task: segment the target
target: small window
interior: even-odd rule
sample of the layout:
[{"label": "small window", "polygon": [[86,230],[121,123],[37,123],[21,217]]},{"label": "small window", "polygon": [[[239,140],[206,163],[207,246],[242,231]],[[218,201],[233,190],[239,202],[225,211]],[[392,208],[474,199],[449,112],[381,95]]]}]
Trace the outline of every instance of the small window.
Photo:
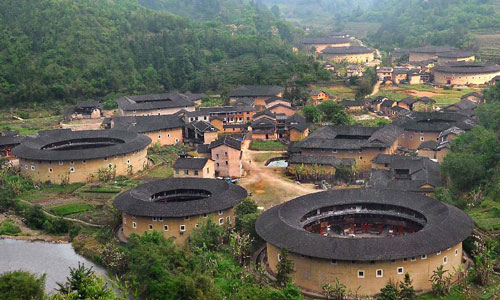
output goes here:
[{"label": "small window", "polygon": [[137,228],[136,222],[132,222],[132,226],[134,229]]},{"label": "small window", "polygon": [[127,160],[127,164],[130,164],[130,160]]},{"label": "small window", "polygon": [[456,257],[459,253],[458,249],[455,249],[455,255]]},{"label": "small window", "polygon": [[224,222],[224,218],[219,218],[219,225],[223,225]]},{"label": "small window", "polygon": [[420,141],[424,141],[424,137],[420,137]]},{"label": "small window", "polygon": [[151,224],[148,225],[149,230],[153,230],[153,225]]},{"label": "small window", "polygon": [[33,165],[31,165],[31,170],[34,171],[35,170],[35,166]]},{"label": "small window", "polygon": [[163,217],[158,217],[158,221],[161,222],[163,222]]},{"label": "small window", "polygon": [[401,275],[402,274],[404,273],[404,268],[402,267],[398,267],[397,270],[397,274]]},{"label": "small window", "polygon": [[231,222],[231,217],[229,216],[226,217],[226,221],[229,225]]},{"label": "small window", "polygon": [[179,170],[175,170],[175,174],[179,174],[180,173]]},{"label": "small window", "polygon": [[70,161],[70,164],[73,165],[74,165],[74,161]]},{"label": "small window", "polygon": [[186,216],[185,215],[184,220],[190,220],[190,216]]},{"label": "small window", "polygon": [[28,169],[28,165],[25,165],[25,169],[27,170]]},{"label": "small window", "polygon": [[443,259],[443,264],[447,264],[448,261],[447,256],[444,256]]},{"label": "small window", "polygon": [[211,173],[210,172],[210,170],[211,169],[207,168],[207,174]]},{"label": "small window", "polygon": [[180,225],[180,232],[185,232],[186,230],[186,226],[184,225]]},{"label": "small window", "polygon": [[51,168],[49,168],[49,173],[52,173],[53,171],[53,169]]},{"label": "small window", "polygon": [[109,169],[113,168],[113,164],[111,163],[109,163],[108,166],[108,168],[111,168]]},{"label": "small window", "polygon": [[219,163],[216,163],[216,166],[219,167]]},{"label": "small window", "polygon": [[85,164],[86,164],[87,161],[86,160],[82,160],[82,163]]},{"label": "small window", "polygon": [[421,259],[423,260],[427,259],[427,255],[426,254],[422,254],[424,255],[421,255]]},{"label": "small window", "polygon": [[179,141],[178,137],[177,139],[176,137],[175,142],[178,143]]},{"label": "small window", "polygon": [[281,255],[279,253],[278,255],[277,258],[278,256],[278,261],[281,261],[282,259]]},{"label": "small window", "polygon": [[168,231],[169,227],[168,229],[168,225],[164,225],[164,231]]},{"label": "small window", "polygon": [[75,168],[71,167],[70,170],[71,173],[74,173],[75,172]]},{"label": "small window", "polygon": [[203,218],[207,218],[207,213],[204,213],[203,216]]},{"label": "small window", "polygon": [[189,170],[184,170],[184,174],[187,175],[189,175]]},{"label": "small window", "polygon": [[199,224],[195,224],[195,228],[198,228],[196,229],[200,228],[200,225]]},{"label": "small window", "polygon": [[439,251],[435,253],[437,254],[435,255],[440,255],[441,253],[441,251]]},{"label": "small window", "polygon": [[331,261],[332,266],[333,265],[337,265],[337,260],[333,259]]},{"label": "small window", "polygon": [[222,215],[223,214],[223,210],[219,210],[218,213],[220,215]]},{"label": "small window", "polygon": [[107,161],[109,159],[106,157],[105,156],[104,161]]},{"label": "small window", "polygon": [[59,165],[63,165],[65,163],[63,161],[59,161]]},{"label": "small window", "polygon": [[358,158],[361,160],[364,158],[361,156]]},{"label": "small window", "polygon": [[228,165],[228,161],[225,161],[225,164]]},{"label": "small window", "polygon": [[219,158],[219,154],[216,154],[216,158],[218,159]]},{"label": "small window", "polygon": [[195,170],[194,173],[195,176],[199,175],[199,171],[197,170]]},{"label": "small window", "polygon": [[161,135],[158,135],[158,139],[161,139]]},{"label": "small window", "polygon": [[155,222],[157,221],[157,217],[152,217],[152,221]]},{"label": "small window", "polygon": [[228,156],[228,152],[225,152],[225,156],[227,157]]},{"label": "small window", "polygon": [[168,139],[170,136],[170,134],[167,134]]},{"label": "small window", "polygon": [[408,259],[409,258],[404,258],[403,261],[407,261]]},{"label": "small window", "polygon": [[383,271],[382,269],[378,269],[377,271],[376,269],[376,277],[379,278],[383,277]]},{"label": "small window", "polygon": [[411,261],[416,261],[416,257],[411,257]]},{"label": "small window", "polygon": [[357,273],[357,277],[359,278],[363,278],[365,277],[365,273],[364,270],[358,270]]}]

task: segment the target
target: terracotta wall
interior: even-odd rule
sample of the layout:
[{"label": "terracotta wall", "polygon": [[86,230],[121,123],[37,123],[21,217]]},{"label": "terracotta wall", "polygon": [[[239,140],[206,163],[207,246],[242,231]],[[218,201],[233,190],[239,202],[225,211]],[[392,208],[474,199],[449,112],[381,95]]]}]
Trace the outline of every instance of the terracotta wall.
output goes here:
[{"label": "terracotta wall", "polygon": [[332,47],[348,47],[352,44],[349,42],[344,42],[346,43],[328,44],[316,44],[308,45],[306,49],[311,50],[314,46],[316,54],[317,53],[321,53],[325,48]]},{"label": "terracotta wall", "polygon": [[298,141],[302,140],[306,137],[307,137],[309,133],[309,129],[307,129],[303,132],[301,132],[295,129],[291,129],[290,131],[289,129],[289,137],[290,141]]},{"label": "terracotta wall", "polygon": [[331,61],[336,62],[341,62],[345,61],[351,63],[363,63],[370,62],[374,60],[374,53],[366,53],[364,54],[352,54],[344,55],[326,54],[322,54],[325,58]]},{"label": "terracotta wall", "polygon": [[156,131],[145,133],[143,134],[151,138],[152,141],[149,147],[153,147],[153,144],[158,143],[163,146],[168,145],[173,145],[181,143],[183,143],[183,132],[182,128],[174,128],[176,129],[166,130]]},{"label": "terracotta wall", "polygon": [[433,53],[416,53],[410,52],[409,57],[409,61],[412,62],[416,62],[428,60],[433,59],[437,59],[437,55]]},{"label": "terracotta wall", "polygon": [[474,84],[478,85],[487,83],[491,81],[494,76],[500,75],[500,72],[491,73],[473,74],[456,74],[437,72],[437,70],[434,74],[434,82],[438,84]]},{"label": "terracotta wall", "polygon": [[215,163],[215,170],[217,176],[228,177],[242,177],[241,151],[224,145],[211,149],[211,155],[212,159]]},{"label": "terracotta wall", "polygon": [[419,132],[411,131],[405,131],[401,137],[400,140],[399,144],[401,147],[408,148],[413,150],[417,150],[421,143],[425,141],[431,141],[429,140],[437,141],[438,138],[440,133],[438,132],[425,132],[417,131]]},{"label": "terracotta wall", "polygon": [[[321,285],[328,283],[335,284],[336,278],[354,292],[359,288],[358,293],[361,295],[373,295],[379,293],[381,288],[384,287],[390,280],[394,283],[404,280],[404,274],[409,273],[416,291],[430,291],[431,287],[430,278],[439,265],[443,265],[446,270],[453,272],[454,268],[458,269],[462,262],[462,246],[460,242],[459,244],[449,249],[444,249],[439,255],[436,253],[429,253],[426,258],[421,256],[404,260],[400,259],[393,261],[377,261],[373,263],[369,262],[336,261],[302,256],[294,253],[289,253],[289,258],[294,262],[295,270],[292,276],[294,283],[300,287],[321,293]],[[276,267],[278,260],[279,249],[271,244],[267,242],[267,252],[269,265],[272,271],[276,273]],[[376,270],[382,270],[382,277],[376,277]],[[358,278],[358,271],[364,271],[364,278]],[[397,272],[399,267],[403,267],[403,275]],[[447,262],[443,263],[446,256]]]},{"label": "terracotta wall", "polygon": [[[210,213],[205,216],[201,215],[194,215],[187,218],[164,218],[162,219],[158,218],[134,216],[122,212],[122,221],[123,231],[126,237],[133,233],[142,234],[145,232],[151,232],[154,230],[164,234],[165,238],[173,238],[176,244],[183,244],[198,224],[200,225],[210,218],[216,224],[220,224],[218,220],[223,219],[222,225],[228,225],[232,227],[234,224],[234,212],[232,208],[231,209],[222,210],[222,214],[219,212],[214,212]],[[181,225],[185,225],[185,231],[181,233],[180,228]],[[168,226],[168,230],[165,230],[165,226]],[[148,226],[151,225],[152,229]]]},{"label": "terracotta wall", "polygon": [[450,63],[454,62],[469,61],[473,61],[475,60],[475,56],[469,56],[471,57],[455,58],[439,58],[438,56],[438,60],[437,63],[440,64]]},{"label": "terracotta wall", "polygon": [[295,114],[295,110],[291,108],[287,107],[280,106],[270,109],[271,112],[278,114],[285,114],[287,116],[291,116]]},{"label": "terracotta wall", "polygon": [[144,149],[135,153],[83,161],[82,160],[54,162],[44,161],[35,161],[20,159],[20,167],[22,172],[27,175],[32,177],[34,181],[38,181],[42,182],[49,181],[53,183],[60,184],[64,179],[68,179],[69,183],[82,182],[86,182],[91,179],[91,175],[97,176],[98,169],[107,169],[109,166],[116,167],[116,175],[128,175],[130,171],[135,173],[143,169],[147,164],[147,150]]}]

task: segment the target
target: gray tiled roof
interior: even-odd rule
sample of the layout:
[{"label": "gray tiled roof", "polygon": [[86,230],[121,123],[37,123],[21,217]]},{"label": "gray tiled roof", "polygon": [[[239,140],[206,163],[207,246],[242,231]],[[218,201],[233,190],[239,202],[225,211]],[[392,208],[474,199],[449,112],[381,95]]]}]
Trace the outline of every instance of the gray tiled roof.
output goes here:
[{"label": "gray tiled roof", "polygon": [[338,165],[350,166],[355,164],[355,160],[347,158],[336,158],[332,156],[324,156],[308,155],[294,154],[289,157],[288,162],[290,164],[315,164],[319,165],[340,166]]},{"label": "gray tiled roof", "polygon": [[136,96],[126,96],[115,100],[116,101],[120,109],[127,111],[139,110],[165,109],[163,108],[182,108],[193,107],[195,106],[194,102],[190,100],[188,96],[178,93],[167,93],[163,94],[140,95]]},{"label": "gray tiled roof", "polygon": [[[278,205],[264,212],[258,219],[256,223],[256,230],[260,237],[269,243],[277,247],[286,249],[290,252],[316,258],[342,260],[369,261],[386,261],[394,259],[401,259],[433,253],[455,246],[467,238],[471,233],[474,225],[471,219],[463,212],[457,208],[434,199],[419,194],[390,190],[368,189],[341,189],[309,194]],[[326,236],[306,231],[301,222],[302,218],[307,214],[321,208],[336,205],[349,205],[355,205],[369,204],[378,204],[404,207],[424,216],[426,221],[422,229],[414,233],[401,236],[372,238],[350,238]]]},{"label": "gray tiled roof", "polygon": [[174,164],[173,168],[176,169],[191,169],[198,170],[203,168],[206,164],[208,160],[208,158],[196,158],[180,157],[182,158],[178,158]]},{"label": "gray tiled roof", "polygon": [[220,137],[216,140],[210,143],[209,149],[212,149],[218,147],[222,145],[225,145],[238,150],[241,150],[241,141],[240,141],[229,136],[224,136]]},{"label": "gray tiled roof", "polygon": [[393,124],[410,131],[439,132],[440,132],[449,128],[455,126],[463,130],[469,130],[475,125],[475,121],[464,115],[448,112],[416,112],[414,111],[396,119]]},{"label": "gray tiled roof", "polygon": [[[205,213],[209,213],[232,208],[247,196],[246,190],[241,187],[221,180],[193,178],[170,178],[147,183],[127,191],[117,196],[114,201],[114,205],[118,210],[133,215],[151,217],[180,217],[200,215]],[[156,201],[151,197],[157,193],[166,192],[173,192],[178,191],[195,190],[202,191],[208,194],[208,197],[195,200],[181,201]]]},{"label": "gray tiled roof", "polygon": [[317,38],[308,38],[304,39],[302,43],[305,44],[340,44],[349,43],[351,40],[348,38],[328,37],[321,37]]},{"label": "gray tiled roof", "polygon": [[342,55],[347,54],[358,54],[373,53],[375,49],[371,48],[362,46],[351,46],[347,47],[329,47],[324,49],[321,53],[326,54]]},{"label": "gray tiled roof", "polygon": [[185,124],[182,118],[175,115],[161,115],[157,116],[116,116],[112,118],[114,124],[112,129],[130,131],[138,133],[144,133],[162,130],[172,129],[179,128],[183,128]]},{"label": "gray tiled roof", "polygon": [[[13,155],[22,158],[32,160],[64,161],[69,160],[83,160],[101,158],[124,154],[145,149],[151,142],[151,138],[130,131],[112,130],[92,130],[82,131],[60,130],[52,130],[39,133],[38,137],[27,139],[13,149]],[[99,147],[85,147],[89,143],[101,144]],[[61,145],[70,145],[71,149],[60,148]]]}]

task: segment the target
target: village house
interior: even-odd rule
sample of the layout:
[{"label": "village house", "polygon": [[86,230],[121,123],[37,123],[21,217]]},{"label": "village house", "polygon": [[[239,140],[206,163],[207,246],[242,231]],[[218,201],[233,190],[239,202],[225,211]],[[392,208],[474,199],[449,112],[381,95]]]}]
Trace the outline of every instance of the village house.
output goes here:
[{"label": "village house", "polygon": [[362,46],[350,46],[348,47],[329,47],[322,50],[321,55],[326,59],[337,63],[344,62],[358,64],[363,64],[371,62],[375,59],[375,49]]},{"label": "village house", "polygon": [[254,106],[257,110],[261,110],[265,108],[265,100],[266,100],[272,97],[283,97],[284,89],[283,87],[270,85],[247,85],[236,88],[228,93],[231,104],[242,98],[250,98],[254,99]]},{"label": "village house", "polygon": [[185,136],[184,141],[193,144],[209,144],[214,141],[218,138],[218,132],[219,130],[210,123],[206,121],[200,121],[195,121],[190,123],[186,125]]},{"label": "village house", "polygon": [[317,54],[322,52],[325,48],[330,47],[346,47],[351,46],[351,39],[343,37],[321,37],[319,38],[306,38],[302,42],[309,51],[313,51]]},{"label": "village house", "polygon": [[64,114],[64,118],[66,121],[84,119],[98,119],[102,117],[102,103],[95,101],[82,101],[77,103],[75,106],[67,108]]},{"label": "village house", "polygon": [[381,67],[377,69],[377,76],[379,80],[383,82],[392,81],[393,75],[393,71],[394,71],[392,67]]},{"label": "village house", "polygon": [[320,90],[311,90],[310,92],[310,96],[312,100],[312,104],[315,106],[323,102],[331,99],[331,97],[327,92]]},{"label": "village house", "polygon": [[484,96],[481,94],[477,92],[473,92],[461,96],[461,100],[468,100],[473,102],[477,104],[481,104],[484,100]]},{"label": "village house", "polygon": [[126,96],[115,100],[118,106],[118,111],[120,116],[142,116],[165,115],[173,114],[181,110],[191,111],[195,111],[195,104],[192,98],[180,93],[167,93],[163,94],[142,95],[136,96]]},{"label": "village house", "polygon": [[436,101],[428,97],[415,98],[411,97],[407,97],[397,102],[397,106],[411,111],[433,111],[434,109],[434,105]]},{"label": "village house", "polygon": [[292,104],[290,100],[280,97],[272,97],[265,100],[265,108],[268,109],[271,107],[272,107],[279,104],[284,105],[290,107],[292,107]]},{"label": "village house", "polygon": [[255,120],[251,123],[252,133],[252,140],[277,140],[278,137],[276,120],[271,119],[266,117],[262,117],[257,120]]},{"label": "village house", "polygon": [[447,106],[442,109],[442,111],[449,112],[454,112],[472,117],[475,116],[475,112],[478,105],[478,103],[471,100],[469,100],[465,98],[463,98],[458,102],[454,104]]},{"label": "village house", "polygon": [[354,159],[362,171],[368,171],[371,167],[371,162],[374,157],[380,153],[389,154],[393,154],[398,146],[398,142],[403,130],[396,126],[389,124],[383,127],[338,126],[325,126],[321,127],[299,142],[294,143],[295,153],[302,155],[325,156],[332,156],[338,158],[349,158]]},{"label": "village house", "polygon": [[295,114],[285,119],[285,131],[287,134],[289,141],[293,142],[302,140],[309,135],[309,129],[312,124],[306,122],[305,118],[297,114]]},{"label": "village house", "polygon": [[435,66],[433,69],[434,75],[434,83],[441,85],[487,85],[495,76],[500,75],[500,66],[497,64],[489,62],[471,62],[459,61],[461,62],[449,63]]},{"label": "village house", "polygon": [[432,193],[436,187],[441,186],[441,177],[438,163],[429,159],[428,157],[379,154],[372,160],[372,167],[369,184],[375,188],[384,189],[396,190],[409,192]]},{"label": "village house", "polygon": [[384,116],[393,116],[393,110],[392,108],[397,105],[397,102],[394,101],[389,99],[387,99],[383,101],[380,106],[380,110]]},{"label": "village house", "polygon": [[[234,178],[241,177],[243,173],[242,163],[241,160],[242,156],[241,145],[241,141],[235,139],[229,136],[221,136],[210,144],[209,147],[211,155],[211,159],[215,162],[215,177],[229,177]],[[198,149],[203,151],[202,149],[198,148]]]},{"label": "village house", "polygon": [[456,127],[462,130],[470,130],[475,124],[474,120],[466,116],[460,114],[447,112],[417,112],[413,111],[398,118],[391,123],[403,129],[404,132],[400,139],[399,144],[401,147],[414,150],[418,149],[421,143],[430,140],[435,141],[439,141],[439,137],[442,132],[452,127]]},{"label": "village house", "polygon": [[351,113],[356,112],[360,112],[367,109],[369,106],[369,102],[364,99],[353,100],[345,99],[344,99],[339,102],[340,106],[341,105],[345,108],[347,112]]},{"label": "village house", "polygon": [[450,152],[451,148],[451,141],[464,131],[457,127],[450,127],[440,133],[437,141],[426,141],[421,143],[417,150],[417,155],[420,156],[427,157],[438,162],[438,163],[442,163],[445,156]]},{"label": "village house", "polygon": [[185,126],[184,120],[180,117],[173,115],[157,115],[155,116],[117,116],[104,119],[102,126],[105,129],[123,130],[143,134],[151,138],[152,142],[150,147],[157,143],[162,146],[179,144],[183,143],[183,129]]},{"label": "village house", "polygon": [[430,60],[436,60],[438,59],[438,55],[441,54],[449,52],[457,51],[458,49],[448,46],[423,46],[425,47],[413,48],[415,49],[410,49],[409,54],[409,62],[416,62]]},{"label": "village house", "polygon": [[282,104],[283,103],[279,103],[265,109],[277,115],[283,115],[287,116],[287,117],[295,114],[296,113],[296,109],[295,108],[288,105]]},{"label": "village house", "polygon": [[253,116],[255,112],[255,108],[251,106],[247,105],[236,105],[232,106],[201,107],[198,110],[190,112],[188,111],[183,111],[178,113],[179,115],[183,115],[187,123],[196,121],[200,120],[210,122],[213,118],[217,117],[221,119],[224,124],[239,124],[251,122]]},{"label": "village house", "polygon": [[346,67],[346,78],[357,77],[362,77],[363,75],[363,66],[359,65],[350,65]]},{"label": "village house", "polygon": [[467,62],[471,62],[475,60],[475,57],[474,52],[466,50],[456,50],[454,51],[445,52],[439,53],[437,55],[437,63],[439,64],[443,64],[457,62],[465,61]]},{"label": "village house", "polygon": [[203,178],[215,178],[215,166],[214,162],[210,159],[203,157],[181,157],[176,160],[173,167],[174,171],[174,178],[192,177]]}]

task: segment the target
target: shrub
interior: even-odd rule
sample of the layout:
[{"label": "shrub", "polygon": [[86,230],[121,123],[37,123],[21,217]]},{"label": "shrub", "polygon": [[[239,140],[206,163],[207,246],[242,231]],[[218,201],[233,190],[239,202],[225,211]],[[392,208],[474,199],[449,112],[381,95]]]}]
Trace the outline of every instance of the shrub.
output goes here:
[{"label": "shrub", "polygon": [[35,275],[22,271],[14,271],[12,272],[8,272],[0,275],[0,299],[19,300],[24,300],[28,299],[37,300],[44,300],[45,274],[39,277],[35,277]]},{"label": "shrub", "polygon": [[22,232],[21,229],[10,220],[7,220],[3,222],[0,227],[0,235],[3,235],[16,236],[20,233]]}]

